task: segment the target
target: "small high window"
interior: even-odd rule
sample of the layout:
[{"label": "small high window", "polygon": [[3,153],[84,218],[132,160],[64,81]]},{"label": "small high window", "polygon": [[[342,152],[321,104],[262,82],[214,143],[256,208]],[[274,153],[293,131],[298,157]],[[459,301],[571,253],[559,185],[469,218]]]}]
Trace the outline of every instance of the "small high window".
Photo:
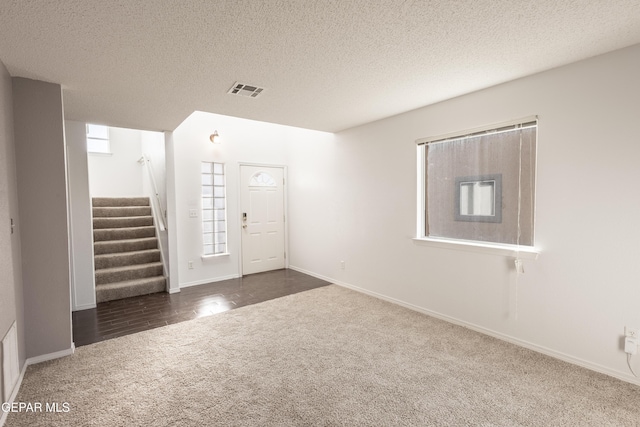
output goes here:
[{"label": "small high window", "polygon": [[87,124],[86,127],[87,151],[91,153],[110,154],[109,127],[100,125],[91,124]]},{"label": "small high window", "polygon": [[419,237],[533,246],[534,242],[535,171],[537,120],[510,124],[472,132],[463,132],[445,137],[427,138],[417,141],[421,168],[420,215],[419,222],[420,226]]}]

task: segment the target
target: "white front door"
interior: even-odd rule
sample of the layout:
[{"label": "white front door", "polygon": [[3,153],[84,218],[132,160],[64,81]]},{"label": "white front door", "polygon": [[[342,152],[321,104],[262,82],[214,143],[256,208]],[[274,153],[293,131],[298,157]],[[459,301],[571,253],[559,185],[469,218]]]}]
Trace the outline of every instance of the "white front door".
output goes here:
[{"label": "white front door", "polygon": [[243,274],[248,274],[284,268],[285,264],[284,170],[278,167],[263,167],[242,165],[240,169],[241,181],[241,188],[242,260]]}]

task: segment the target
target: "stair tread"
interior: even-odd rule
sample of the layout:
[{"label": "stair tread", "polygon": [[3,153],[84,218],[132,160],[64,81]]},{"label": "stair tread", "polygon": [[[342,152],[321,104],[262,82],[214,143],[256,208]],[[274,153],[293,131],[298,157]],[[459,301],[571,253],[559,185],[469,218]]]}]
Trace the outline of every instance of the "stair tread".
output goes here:
[{"label": "stair tread", "polygon": [[149,278],[135,279],[105,284],[96,285],[96,299],[98,303],[152,293],[162,292],[166,290],[166,278],[163,276],[154,276]]},{"label": "stair tread", "polygon": [[110,210],[117,210],[132,211],[140,208],[149,209],[151,208],[151,206],[137,205],[131,205],[127,206],[102,206],[92,207],[92,209],[101,210],[101,209]]},{"label": "stair tread", "polygon": [[[102,207],[92,208],[95,209],[103,209],[112,210],[114,211],[120,209],[120,210],[124,209],[125,211],[124,213],[132,213],[127,211],[135,211],[136,209],[145,208],[143,209],[148,210],[152,207],[148,206],[123,206],[121,207]],[[128,214],[130,215],[115,216],[111,217],[103,216],[96,216],[93,218],[117,218],[132,217],[147,216],[151,216],[149,215],[132,215]]]},{"label": "stair tread", "polygon": [[151,276],[153,277],[142,278],[104,284],[97,284],[95,289],[114,289],[128,287],[133,287],[137,285],[145,285],[150,283],[155,282],[165,281],[167,279],[163,276]]},{"label": "stair tread", "polygon": [[152,216],[134,216],[132,217],[97,217],[93,218],[93,230],[116,229],[114,228],[125,229],[135,227],[154,226],[154,220]]},{"label": "stair tread", "polygon": [[121,216],[111,217],[96,217],[93,219],[108,220],[119,220],[128,219],[153,218],[153,216],[151,215],[141,215],[139,216],[125,216],[119,217]]},{"label": "stair tread", "polygon": [[110,207],[133,206],[149,206],[150,202],[149,197],[139,196],[137,197],[96,197],[92,198],[92,207]]},{"label": "stair tread", "polygon": [[143,208],[147,209],[151,207],[152,206],[146,205],[128,205],[124,206],[92,206],[93,209],[96,209],[101,210],[99,209],[113,210],[120,209],[126,211],[134,210],[138,208]]},{"label": "stair tread", "polygon": [[131,251],[150,249],[158,249],[158,239],[153,235],[152,237],[141,237],[128,239],[106,240],[96,240],[94,243],[94,255],[105,254],[113,254]]},{"label": "stair tread", "polygon": [[151,263],[137,264],[133,265],[114,267],[96,270],[96,275],[100,273],[101,274],[107,274],[113,272],[125,271],[141,269],[152,267],[162,266],[162,262],[153,262]]},{"label": "stair tread", "polygon": [[159,249],[155,248],[147,248],[149,249],[144,249],[107,253],[94,254],[94,261],[95,271],[118,267],[133,265],[141,265],[161,261],[161,253]]},{"label": "stair tread", "polygon": [[149,216],[152,212],[151,206],[124,206],[108,207],[100,206],[98,207],[93,207],[92,210],[93,218],[102,218],[109,217],[116,218],[138,216]]},{"label": "stair tread", "polygon": [[146,237],[140,238],[124,239],[116,240],[102,241],[98,241],[94,242],[94,245],[116,245],[119,243],[125,243],[125,242],[129,243],[134,241],[145,242],[156,241],[157,237],[153,236],[155,237]]},{"label": "stair tread", "polygon": [[156,228],[153,226],[139,226],[137,227],[114,228],[94,229],[93,232],[94,241],[100,241],[123,240],[136,239],[146,237],[156,237]]},{"label": "stair tread", "polygon": [[95,255],[95,258],[101,258],[120,257],[124,257],[132,255],[143,254],[159,253],[161,251],[158,249],[144,249],[146,250],[141,250],[122,252],[111,253],[103,254],[99,254]]},{"label": "stair tread", "polygon": [[122,228],[131,229],[151,229],[151,228],[155,229],[155,226],[136,226],[134,227],[122,227],[110,228],[94,229],[94,231],[99,231],[103,232],[106,231],[115,230],[120,231],[124,229]]}]

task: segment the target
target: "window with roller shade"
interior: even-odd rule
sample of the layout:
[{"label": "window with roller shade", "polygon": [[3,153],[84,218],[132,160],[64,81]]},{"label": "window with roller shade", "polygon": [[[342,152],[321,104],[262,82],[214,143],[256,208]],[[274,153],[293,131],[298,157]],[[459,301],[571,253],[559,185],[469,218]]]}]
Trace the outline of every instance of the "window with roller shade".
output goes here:
[{"label": "window with roller shade", "polygon": [[418,140],[421,187],[419,201],[421,208],[419,222],[422,237],[526,246],[534,246],[535,168],[537,133],[537,120],[529,120],[485,129],[433,138]]}]

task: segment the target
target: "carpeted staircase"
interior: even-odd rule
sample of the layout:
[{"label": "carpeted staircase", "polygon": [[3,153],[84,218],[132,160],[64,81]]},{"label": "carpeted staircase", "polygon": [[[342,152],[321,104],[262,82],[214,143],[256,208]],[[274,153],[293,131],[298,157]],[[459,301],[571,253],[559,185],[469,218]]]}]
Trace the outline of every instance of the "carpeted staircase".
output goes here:
[{"label": "carpeted staircase", "polygon": [[148,198],[92,198],[96,296],[97,303],[141,295],[165,291],[166,284],[151,209]]}]

